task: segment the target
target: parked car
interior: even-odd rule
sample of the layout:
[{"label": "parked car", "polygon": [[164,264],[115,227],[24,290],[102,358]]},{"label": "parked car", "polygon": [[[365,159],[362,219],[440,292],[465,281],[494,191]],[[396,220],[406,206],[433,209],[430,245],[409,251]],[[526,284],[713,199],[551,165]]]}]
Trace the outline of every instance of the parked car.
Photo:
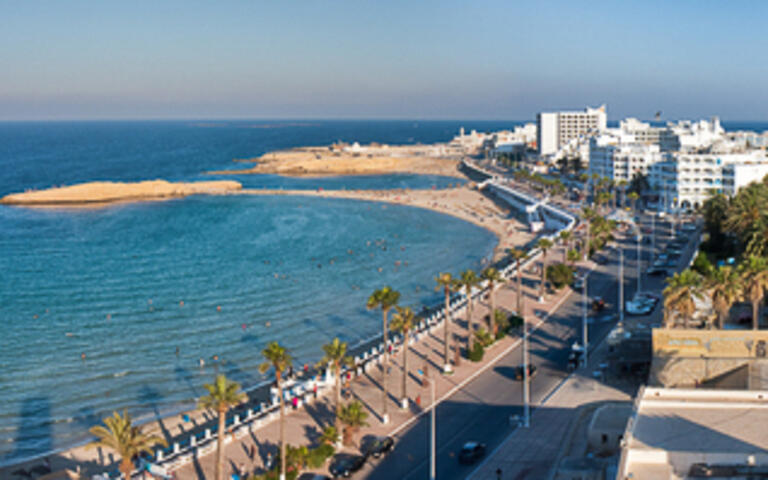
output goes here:
[{"label": "parked car", "polygon": [[458,455],[459,463],[464,464],[470,464],[474,463],[485,455],[486,446],[484,444],[476,442],[468,442],[464,444],[464,445]]},{"label": "parked car", "polygon": [[575,290],[580,291],[583,289],[584,285],[584,278],[582,277],[576,277],[571,285],[571,287]]},{"label": "parked car", "polygon": [[[524,370],[522,365],[518,365],[520,366],[516,366],[514,370],[515,380],[522,381],[524,374]],[[536,366],[532,364],[528,364],[528,378],[530,379],[533,377],[537,370]]]},{"label": "parked car", "polygon": [[646,315],[652,312],[655,307],[656,302],[645,299],[639,298],[641,299],[636,299],[626,302],[625,307],[627,314],[632,315]]},{"label": "parked car", "polygon": [[347,478],[351,476],[351,474],[361,469],[364,465],[368,457],[361,455],[352,455],[342,454],[336,456],[328,469],[334,478],[343,477]]},{"label": "parked car", "polygon": [[374,438],[366,450],[366,455],[374,458],[378,458],[390,452],[394,447],[394,438],[387,436],[383,436]]},{"label": "parked car", "polygon": [[600,297],[593,297],[591,303],[592,309],[597,312],[601,311],[604,309],[606,305],[604,299]]},{"label": "parked car", "polygon": [[310,473],[305,473],[301,475],[300,475],[297,480],[331,480],[331,477],[330,477],[326,475]]},{"label": "parked car", "polygon": [[660,275],[668,275],[668,271],[666,267],[653,265],[646,270],[646,274],[649,275],[653,276]]}]

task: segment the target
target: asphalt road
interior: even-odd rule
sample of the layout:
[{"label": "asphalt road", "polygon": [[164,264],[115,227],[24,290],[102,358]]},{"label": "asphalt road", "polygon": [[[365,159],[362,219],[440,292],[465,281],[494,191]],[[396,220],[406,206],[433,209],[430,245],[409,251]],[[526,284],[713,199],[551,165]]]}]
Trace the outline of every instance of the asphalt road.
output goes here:
[{"label": "asphalt road", "polygon": [[[463,479],[473,471],[475,466],[458,465],[457,454],[466,441],[479,441],[485,443],[489,453],[513,431],[508,420],[511,415],[522,415],[522,384],[513,378],[513,367],[522,364],[519,346],[437,407],[437,439],[436,458],[437,478],[441,480]],[[581,295],[570,295],[550,318],[530,336],[530,359],[539,368],[531,381],[531,399],[534,404],[538,403],[554,390],[568,374],[566,368],[568,354],[574,341],[581,341],[582,317]],[[407,479],[429,479],[429,415],[424,415],[407,429],[397,435],[395,449],[384,459],[371,461],[352,477],[376,480]],[[588,295],[603,297],[608,305],[605,311],[593,317],[589,325],[589,337],[592,344],[602,340],[618,320],[618,248],[624,249],[625,265],[625,300],[631,298],[636,288],[636,240],[629,239],[602,253],[608,262],[600,266],[589,276]],[[670,228],[670,224],[656,221],[656,252],[661,251]],[[660,292],[664,285],[664,277],[652,277],[644,276],[642,290]],[[678,264],[678,270],[685,267],[694,247],[691,241]],[[650,260],[650,244],[642,244],[643,268],[647,268]],[[649,321],[657,322],[661,315],[659,302]],[[643,217],[640,224],[650,226],[649,217]]]}]

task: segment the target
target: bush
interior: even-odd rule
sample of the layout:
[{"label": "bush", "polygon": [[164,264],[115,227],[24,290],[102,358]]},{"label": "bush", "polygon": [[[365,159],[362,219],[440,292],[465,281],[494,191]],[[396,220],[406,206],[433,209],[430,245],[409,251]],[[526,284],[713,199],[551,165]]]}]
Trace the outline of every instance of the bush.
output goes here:
[{"label": "bush", "polygon": [[562,263],[560,263],[553,265],[549,265],[546,270],[546,278],[558,289],[562,288],[563,286],[571,284],[573,281],[574,276],[572,268]]},{"label": "bush", "polygon": [[516,314],[512,314],[508,317],[509,327],[512,328],[518,328],[522,327],[523,323],[523,318],[520,316]]},{"label": "bush", "polygon": [[335,451],[334,447],[328,444],[323,444],[310,450],[307,457],[307,466],[314,469],[321,467],[325,464],[326,460],[334,455]]},{"label": "bush", "polygon": [[474,362],[478,362],[482,360],[484,355],[484,349],[483,345],[479,342],[475,341],[472,348],[469,352],[468,356],[469,360]]}]

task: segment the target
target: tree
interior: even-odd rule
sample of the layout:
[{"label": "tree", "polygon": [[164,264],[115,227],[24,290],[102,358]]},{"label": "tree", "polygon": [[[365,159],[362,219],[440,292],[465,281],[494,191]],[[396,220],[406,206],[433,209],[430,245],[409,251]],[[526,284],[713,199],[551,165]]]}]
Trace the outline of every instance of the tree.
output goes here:
[{"label": "tree", "polygon": [[628,185],[628,181],[621,179],[617,184],[622,193],[622,207],[626,206],[626,193]]},{"label": "tree", "polygon": [[523,307],[522,302],[523,298],[522,285],[522,276],[521,261],[526,257],[526,253],[521,250],[517,249],[512,249],[508,252],[516,262],[517,287],[516,298],[516,313],[521,316],[523,316]]},{"label": "tree", "polygon": [[496,309],[495,294],[495,290],[497,286],[504,282],[504,278],[498,270],[492,267],[489,267],[484,270],[481,275],[482,279],[486,281],[489,289],[490,313],[488,318],[489,320],[489,330],[492,330],[494,335],[497,333],[497,327],[493,320],[493,316]]},{"label": "tree", "polygon": [[468,353],[470,349],[470,340],[472,336],[473,328],[472,322],[473,304],[472,290],[479,284],[480,280],[476,273],[470,269],[461,272],[459,282],[464,291],[467,301],[467,330],[468,328],[466,347]]},{"label": "tree", "polygon": [[564,248],[563,253],[563,262],[567,262],[567,252],[569,249],[570,240],[572,236],[572,232],[568,230],[563,230],[558,234]]},{"label": "tree", "polygon": [[438,291],[442,290],[444,293],[445,308],[444,313],[445,318],[444,325],[444,371],[450,371],[449,352],[449,328],[451,321],[450,298],[452,293],[456,292],[459,288],[457,282],[450,273],[444,272],[446,273],[440,273],[435,279],[437,284],[435,290]]},{"label": "tree", "polygon": [[89,432],[98,438],[96,442],[89,445],[89,448],[104,447],[115,451],[121,458],[119,469],[126,479],[131,478],[131,474],[134,469],[133,459],[143,452],[151,453],[154,445],[168,446],[166,440],[156,435],[146,435],[142,433],[140,427],[133,426],[131,417],[125,410],[121,416],[116,410],[111,417],[103,418],[104,426],[99,425],[90,428]]},{"label": "tree", "polygon": [[591,225],[592,221],[597,215],[594,209],[585,206],[582,210],[582,217],[586,222],[586,238],[584,248],[584,256],[583,260],[587,261],[590,255],[589,249],[590,243],[590,235]]},{"label": "tree", "polygon": [[352,357],[347,355],[348,346],[346,342],[341,342],[337,336],[330,343],[323,345],[324,355],[320,362],[323,365],[331,365],[333,369],[335,378],[335,417],[334,426],[337,432],[340,431],[340,424],[339,413],[341,405],[340,395],[341,389],[341,371],[343,366],[349,366],[353,365],[353,361]]},{"label": "tree", "polygon": [[567,251],[567,261],[572,265],[576,262],[581,258],[581,256],[577,250],[572,249]]},{"label": "tree", "polygon": [[768,288],[768,260],[764,257],[760,257],[752,255],[744,260],[740,266],[741,268],[740,275],[745,295],[752,305],[753,329],[759,329],[759,307],[763,300],[765,293],[765,289]]},{"label": "tree", "polygon": [[751,183],[731,199],[727,212],[727,218],[725,222],[726,229],[735,231],[746,248],[747,255],[762,255],[768,246],[768,198],[768,190],[763,183]]},{"label": "tree", "polygon": [[344,443],[349,445],[354,433],[361,427],[369,425],[366,421],[368,414],[360,402],[355,400],[342,407],[340,412],[341,416],[341,420],[344,425]]},{"label": "tree", "polygon": [[634,173],[631,179],[629,184],[628,191],[637,193],[638,197],[642,197],[643,193],[650,190],[650,184],[646,175],[639,173]]},{"label": "tree", "polygon": [[687,269],[679,273],[675,273],[673,277],[667,278],[667,287],[663,290],[664,300],[664,308],[670,311],[674,311],[683,316],[685,328],[689,328],[689,320],[696,311],[695,298],[701,298],[703,294],[701,290],[702,283],[701,278],[696,272]]},{"label": "tree", "polygon": [[406,382],[408,373],[407,364],[408,338],[409,332],[415,327],[415,316],[411,308],[396,306],[396,312],[393,316],[391,322],[391,328],[401,334],[403,338],[402,352],[403,358],[402,392],[401,403],[407,399]]},{"label": "tree", "polygon": [[217,412],[218,418],[216,477],[217,480],[224,480],[223,472],[224,460],[224,454],[223,443],[226,432],[225,425],[226,415],[229,409],[245,400],[245,394],[240,391],[240,384],[236,382],[228,380],[225,375],[216,375],[214,383],[203,385],[209,394],[200,398],[198,402],[198,408],[203,409],[211,409]]},{"label": "tree", "polygon": [[564,286],[572,283],[574,278],[573,271],[570,267],[562,263],[559,263],[554,265],[549,265],[546,270],[547,279],[558,289]]},{"label": "tree", "polygon": [[542,253],[542,265],[541,280],[539,292],[539,297],[542,299],[544,295],[545,277],[547,251],[553,246],[553,242],[546,238],[540,238],[537,243],[537,246],[541,249]]},{"label": "tree", "polygon": [[388,335],[387,328],[388,324],[387,319],[388,311],[398,303],[401,294],[387,285],[381,289],[374,291],[367,301],[367,309],[381,308],[382,313],[383,343],[384,347],[384,364],[382,370],[382,415],[383,423],[388,423],[388,414],[387,401],[388,397],[387,378],[387,371],[389,364]]},{"label": "tree", "polygon": [[284,396],[282,388],[282,373],[292,366],[292,358],[285,348],[273,341],[262,351],[262,355],[265,360],[258,368],[263,373],[267,372],[271,367],[275,370],[276,386],[279,393],[280,411],[280,453],[281,465],[280,476],[281,480],[285,480],[286,470],[285,431],[285,405]]},{"label": "tree", "polygon": [[628,198],[630,199],[632,206],[632,210],[636,212],[636,207],[637,201],[639,197],[638,193],[633,191],[628,194]]},{"label": "tree", "polygon": [[725,265],[715,269],[710,269],[704,285],[710,292],[714,308],[717,313],[717,328],[723,329],[729,311],[731,307],[741,295],[741,279],[738,272],[730,266]]}]

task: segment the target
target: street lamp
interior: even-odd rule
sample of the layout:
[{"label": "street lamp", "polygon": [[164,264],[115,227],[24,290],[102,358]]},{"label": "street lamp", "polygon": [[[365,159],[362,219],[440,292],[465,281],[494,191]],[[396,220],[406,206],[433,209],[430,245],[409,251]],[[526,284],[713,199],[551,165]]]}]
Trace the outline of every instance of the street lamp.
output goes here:
[{"label": "street lamp", "polygon": [[623,326],[624,314],[624,302],[623,261],[624,260],[623,253],[623,247],[619,246],[620,259],[619,266],[619,273],[618,277],[619,289],[619,324]]},{"label": "street lamp", "polygon": [[584,365],[585,367],[587,365],[588,355],[588,346],[589,342],[588,337],[587,309],[587,286],[589,273],[584,276],[582,287],[582,326]]},{"label": "street lamp", "polygon": [[[436,405],[436,395],[435,390],[436,378],[430,381],[431,392],[430,433],[430,480],[436,480],[436,465],[435,460],[436,456],[435,451],[435,443],[436,419],[435,415]],[[426,374],[420,368],[417,371],[422,378],[426,379]]]},{"label": "street lamp", "polygon": [[641,289],[642,265],[641,243],[642,235],[638,230],[637,235],[637,293],[641,292],[642,288]]},{"label": "street lamp", "polygon": [[527,321],[523,315],[523,325],[522,323],[523,331],[523,393],[524,415],[524,427],[528,428],[530,425],[530,394],[528,364],[528,332]]}]

